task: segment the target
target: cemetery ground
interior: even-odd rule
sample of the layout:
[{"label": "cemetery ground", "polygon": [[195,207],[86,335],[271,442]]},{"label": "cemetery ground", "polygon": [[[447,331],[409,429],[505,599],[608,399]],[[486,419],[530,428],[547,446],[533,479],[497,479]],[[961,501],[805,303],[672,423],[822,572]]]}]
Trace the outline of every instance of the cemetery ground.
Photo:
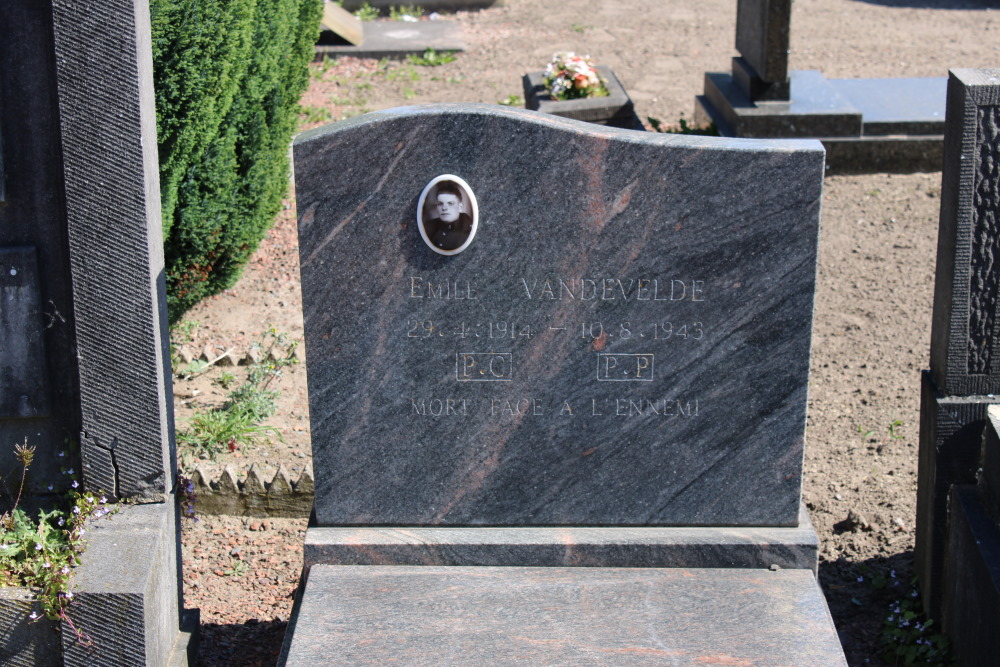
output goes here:
[{"label": "cemetery ground", "polygon": [[[824,186],[803,495],[821,542],[820,579],[851,665],[877,663],[878,641],[891,602],[911,595],[918,436],[919,372],[927,367],[941,173],[902,175],[828,176]],[[303,99],[303,129],[371,110],[421,103],[456,101],[495,103],[522,96],[520,75],[542,68],[555,50],[577,50],[611,66],[634,100],[639,118],[654,117],[667,126],[690,116],[705,71],[728,71],[735,20],[734,3],[716,0],[693,4],[655,0],[601,3],[578,0],[544,4],[508,0],[501,7],[440,17],[462,23],[467,49],[450,62],[432,65],[425,59],[394,61],[342,58],[313,65],[310,88]],[[199,512],[196,499],[193,519],[182,522],[186,606],[201,608],[203,665],[274,665],[298,580],[306,518],[212,516]],[[1000,58],[1000,12],[974,3],[871,3],[842,0],[799,0],[793,5],[791,68],[821,70],[829,77],[943,76],[949,68],[995,66]],[[297,341],[302,335],[294,203],[290,200],[238,284],[187,313],[190,352],[216,358],[231,349],[238,358],[269,326]],[[214,479],[228,463],[243,475],[252,463],[264,469],[268,479],[281,464],[295,481],[311,465],[304,363],[286,367],[272,386],[281,392],[276,413],[264,422],[281,432],[281,439],[268,434],[201,462],[184,448],[179,455],[185,475],[200,463]],[[220,406],[248,369],[219,363],[196,377],[174,380],[177,429],[185,429],[194,412]],[[725,417],[738,419],[738,404]]]}]

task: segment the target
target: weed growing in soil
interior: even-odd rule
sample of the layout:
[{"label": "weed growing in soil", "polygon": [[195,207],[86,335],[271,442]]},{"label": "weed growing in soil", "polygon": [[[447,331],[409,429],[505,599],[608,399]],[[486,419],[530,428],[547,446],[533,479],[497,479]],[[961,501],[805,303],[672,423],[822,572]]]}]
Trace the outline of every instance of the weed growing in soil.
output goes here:
[{"label": "weed growing in soil", "polygon": [[371,5],[370,2],[365,2],[359,9],[354,12],[355,16],[362,21],[373,21],[379,18],[379,10]]},{"label": "weed growing in soil", "polygon": [[188,427],[177,433],[178,444],[188,450],[188,456],[213,459],[222,452],[232,452],[274,437],[283,439],[279,430],[261,423],[274,414],[279,391],[270,387],[275,379],[282,376],[284,368],[297,362],[294,353],[298,344],[272,327],[251,347],[250,353],[257,361],[250,366],[245,381],[228,394],[226,402],[219,408],[198,412],[192,418]]},{"label": "weed growing in soil", "polygon": [[229,568],[223,571],[224,576],[228,576],[239,577],[245,575],[249,568],[246,563],[238,558],[233,557]]},{"label": "weed growing in soil", "polygon": [[515,94],[510,94],[507,98],[500,100],[497,102],[499,105],[515,107],[521,107],[524,105],[524,101],[522,97]]},{"label": "weed growing in soil", "polygon": [[25,481],[35,453],[35,447],[29,447],[26,441],[15,446],[15,455],[22,466],[18,490],[7,511],[0,514],[0,587],[16,586],[32,589],[43,613],[32,611],[29,617],[33,622],[44,616],[55,621],[64,621],[83,645],[93,645],[91,638],[76,627],[66,611],[74,596],[70,588],[70,575],[73,567],[78,566],[85,547],[84,539],[86,521],[108,515],[116,511],[107,506],[107,498],[100,493],[78,492],[79,483],[73,470],[62,470],[71,479],[71,489],[65,496],[63,507],[47,511],[39,508],[37,519],[31,517],[20,507]]},{"label": "weed growing in soil", "polygon": [[324,123],[329,122],[332,118],[330,111],[326,107],[306,106],[302,106],[300,113],[300,124]]},{"label": "weed growing in soil", "polygon": [[407,56],[407,61],[414,65],[432,67],[440,66],[449,63],[454,62],[457,58],[454,52],[450,51],[438,52],[431,48],[427,48],[422,55],[411,54]]},{"label": "weed growing in soil", "polygon": [[[880,650],[885,661],[893,665],[931,665],[937,667],[950,667],[955,664],[949,641],[943,634],[936,632],[933,619],[928,619],[924,613],[920,601],[916,577],[912,577],[909,591],[898,598],[891,601],[888,606],[889,613],[884,620],[879,639]],[[901,587],[893,569],[888,576],[879,575],[872,579],[872,585],[878,590]]]},{"label": "weed growing in soil", "polygon": [[425,13],[423,8],[417,5],[402,5],[398,7],[394,6],[390,6],[390,11],[389,15],[391,20],[396,21],[407,20],[403,18],[408,16],[414,19],[421,17]]},{"label": "weed growing in soil", "polygon": [[[878,443],[878,448],[881,452],[881,447],[887,444],[893,440],[900,440],[904,438],[901,432],[903,421],[892,416],[888,425],[885,430],[885,434]],[[878,433],[874,430],[868,430],[858,424],[856,428],[862,443],[876,443],[874,436]]]}]

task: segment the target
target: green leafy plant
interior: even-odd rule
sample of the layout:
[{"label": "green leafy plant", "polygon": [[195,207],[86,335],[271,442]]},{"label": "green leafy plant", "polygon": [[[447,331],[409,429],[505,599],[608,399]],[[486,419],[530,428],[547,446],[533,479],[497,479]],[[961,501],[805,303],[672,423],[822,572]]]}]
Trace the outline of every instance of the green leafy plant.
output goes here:
[{"label": "green leafy plant", "polygon": [[323,6],[318,0],[150,0],[150,11],[166,277],[169,319],[174,323],[195,303],[232,285],[272,224],[289,186],[288,144],[298,128],[299,99],[309,80],[308,64],[313,58]]},{"label": "green leafy plant", "polygon": [[390,19],[396,21],[407,20],[403,17],[411,17],[415,19],[419,18],[425,13],[423,8],[418,5],[402,5],[398,7],[394,6],[390,6]]},{"label": "green leafy plant", "polygon": [[332,117],[330,111],[326,107],[306,106],[301,107],[300,119],[302,124],[324,123],[330,121]]},{"label": "green leafy plant", "polygon": [[234,374],[227,371],[222,371],[216,381],[223,389],[229,389],[236,380],[236,376]]},{"label": "green leafy plant", "polygon": [[715,124],[711,123],[708,127],[692,127],[684,117],[680,117],[676,126],[664,126],[660,120],[653,117],[647,117],[647,121],[655,132],[662,133],[691,135],[704,136],[719,136],[719,132]]},{"label": "green leafy plant", "polygon": [[[892,416],[883,436],[879,444],[879,448],[892,440],[899,440],[905,437],[901,432],[903,421]],[[856,429],[862,441],[866,443],[872,441],[877,432],[871,429],[866,429],[860,425],[857,425]]]},{"label": "green leafy plant", "polygon": [[[919,596],[916,577],[911,580],[911,587],[909,593],[890,602],[887,615],[883,622],[879,640],[879,645],[883,658],[891,665],[929,665],[939,667],[949,667],[955,664],[949,640],[942,634],[937,632],[933,619],[927,618],[922,609]],[[874,579],[873,584],[876,588],[889,586],[896,573],[892,570],[889,581],[885,577]]]},{"label": "green leafy plant", "polygon": [[365,2],[359,9],[354,12],[355,16],[362,21],[373,21],[379,18],[379,10],[371,5],[370,2]]},{"label": "green leafy plant", "polygon": [[32,611],[29,618],[34,621],[43,616],[52,620],[64,621],[82,643],[89,646],[93,643],[87,634],[75,626],[67,611],[74,595],[70,587],[72,569],[80,564],[80,559],[85,547],[84,538],[87,522],[113,513],[114,509],[108,507],[107,500],[100,492],[79,492],[79,482],[73,469],[61,471],[68,477],[70,489],[63,499],[62,507],[50,510],[39,509],[35,519],[20,507],[25,481],[36,450],[25,442],[15,446],[15,455],[21,465],[21,474],[17,492],[8,510],[0,514],[0,586],[18,586],[31,589],[35,595],[42,612]]},{"label": "green leafy plant", "polygon": [[507,98],[499,100],[496,102],[500,105],[515,107],[520,107],[524,105],[524,101],[522,97],[515,94],[510,94]]},{"label": "green leafy plant", "polygon": [[294,352],[298,344],[272,327],[261,335],[251,348],[251,355],[260,360],[250,366],[245,381],[228,394],[226,401],[220,408],[196,412],[187,427],[177,432],[178,444],[197,458],[213,458],[226,451],[232,452],[274,437],[281,441],[282,437],[278,428],[261,424],[276,412],[276,400],[281,392],[270,387],[276,379],[282,376],[284,368],[297,362]]},{"label": "green leafy plant", "polygon": [[386,73],[386,79],[390,81],[405,80],[403,81],[415,82],[421,79],[420,73],[416,71],[412,65],[409,65],[404,68],[402,67],[394,68]]},{"label": "green leafy plant", "polygon": [[427,48],[422,55],[411,54],[407,56],[407,61],[414,65],[420,66],[435,67],[456,61],[457,57],[453,51],[448,51],[438,52],[431,48]]},{"label": "green leafy plant", "polygon": [[231,561],[230,567],[222,572],[226,576],[240,577],[246,574],[248,570],[248,566],[244,561],[234,557]]},{"label": "green leafy plant", "polygon": [[592,29],[592,26],[585,25],[577,23],[572,23],[570,29],[574,31],[582,34],[588,30]]}]

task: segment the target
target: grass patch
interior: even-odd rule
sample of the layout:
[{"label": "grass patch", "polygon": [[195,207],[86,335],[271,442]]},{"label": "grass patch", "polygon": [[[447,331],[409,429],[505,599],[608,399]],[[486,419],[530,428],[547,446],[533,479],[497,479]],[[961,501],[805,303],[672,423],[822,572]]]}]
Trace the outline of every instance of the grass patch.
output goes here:
[{"label": "grass patch", "polygon": [[457,58],[454,52],[450,51],[438,52],[431,48],[427,48],[422,55],[411,54],[407,56],[407,61],[413,65],[431,67],[435,67],[454,62]]}]

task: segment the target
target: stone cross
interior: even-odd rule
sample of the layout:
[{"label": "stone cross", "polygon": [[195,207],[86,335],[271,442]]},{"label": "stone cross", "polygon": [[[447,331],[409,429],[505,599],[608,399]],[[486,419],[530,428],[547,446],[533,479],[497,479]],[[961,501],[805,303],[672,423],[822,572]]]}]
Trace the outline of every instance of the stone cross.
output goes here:
[{"label": "stone cross", "polygon": [[790,39],[791,0],[738,0],[736,38],[736,47],[742,55],[733,59],[733,80],[752,101],[788,101],[790,91],[788,69],[788,58]]}]

